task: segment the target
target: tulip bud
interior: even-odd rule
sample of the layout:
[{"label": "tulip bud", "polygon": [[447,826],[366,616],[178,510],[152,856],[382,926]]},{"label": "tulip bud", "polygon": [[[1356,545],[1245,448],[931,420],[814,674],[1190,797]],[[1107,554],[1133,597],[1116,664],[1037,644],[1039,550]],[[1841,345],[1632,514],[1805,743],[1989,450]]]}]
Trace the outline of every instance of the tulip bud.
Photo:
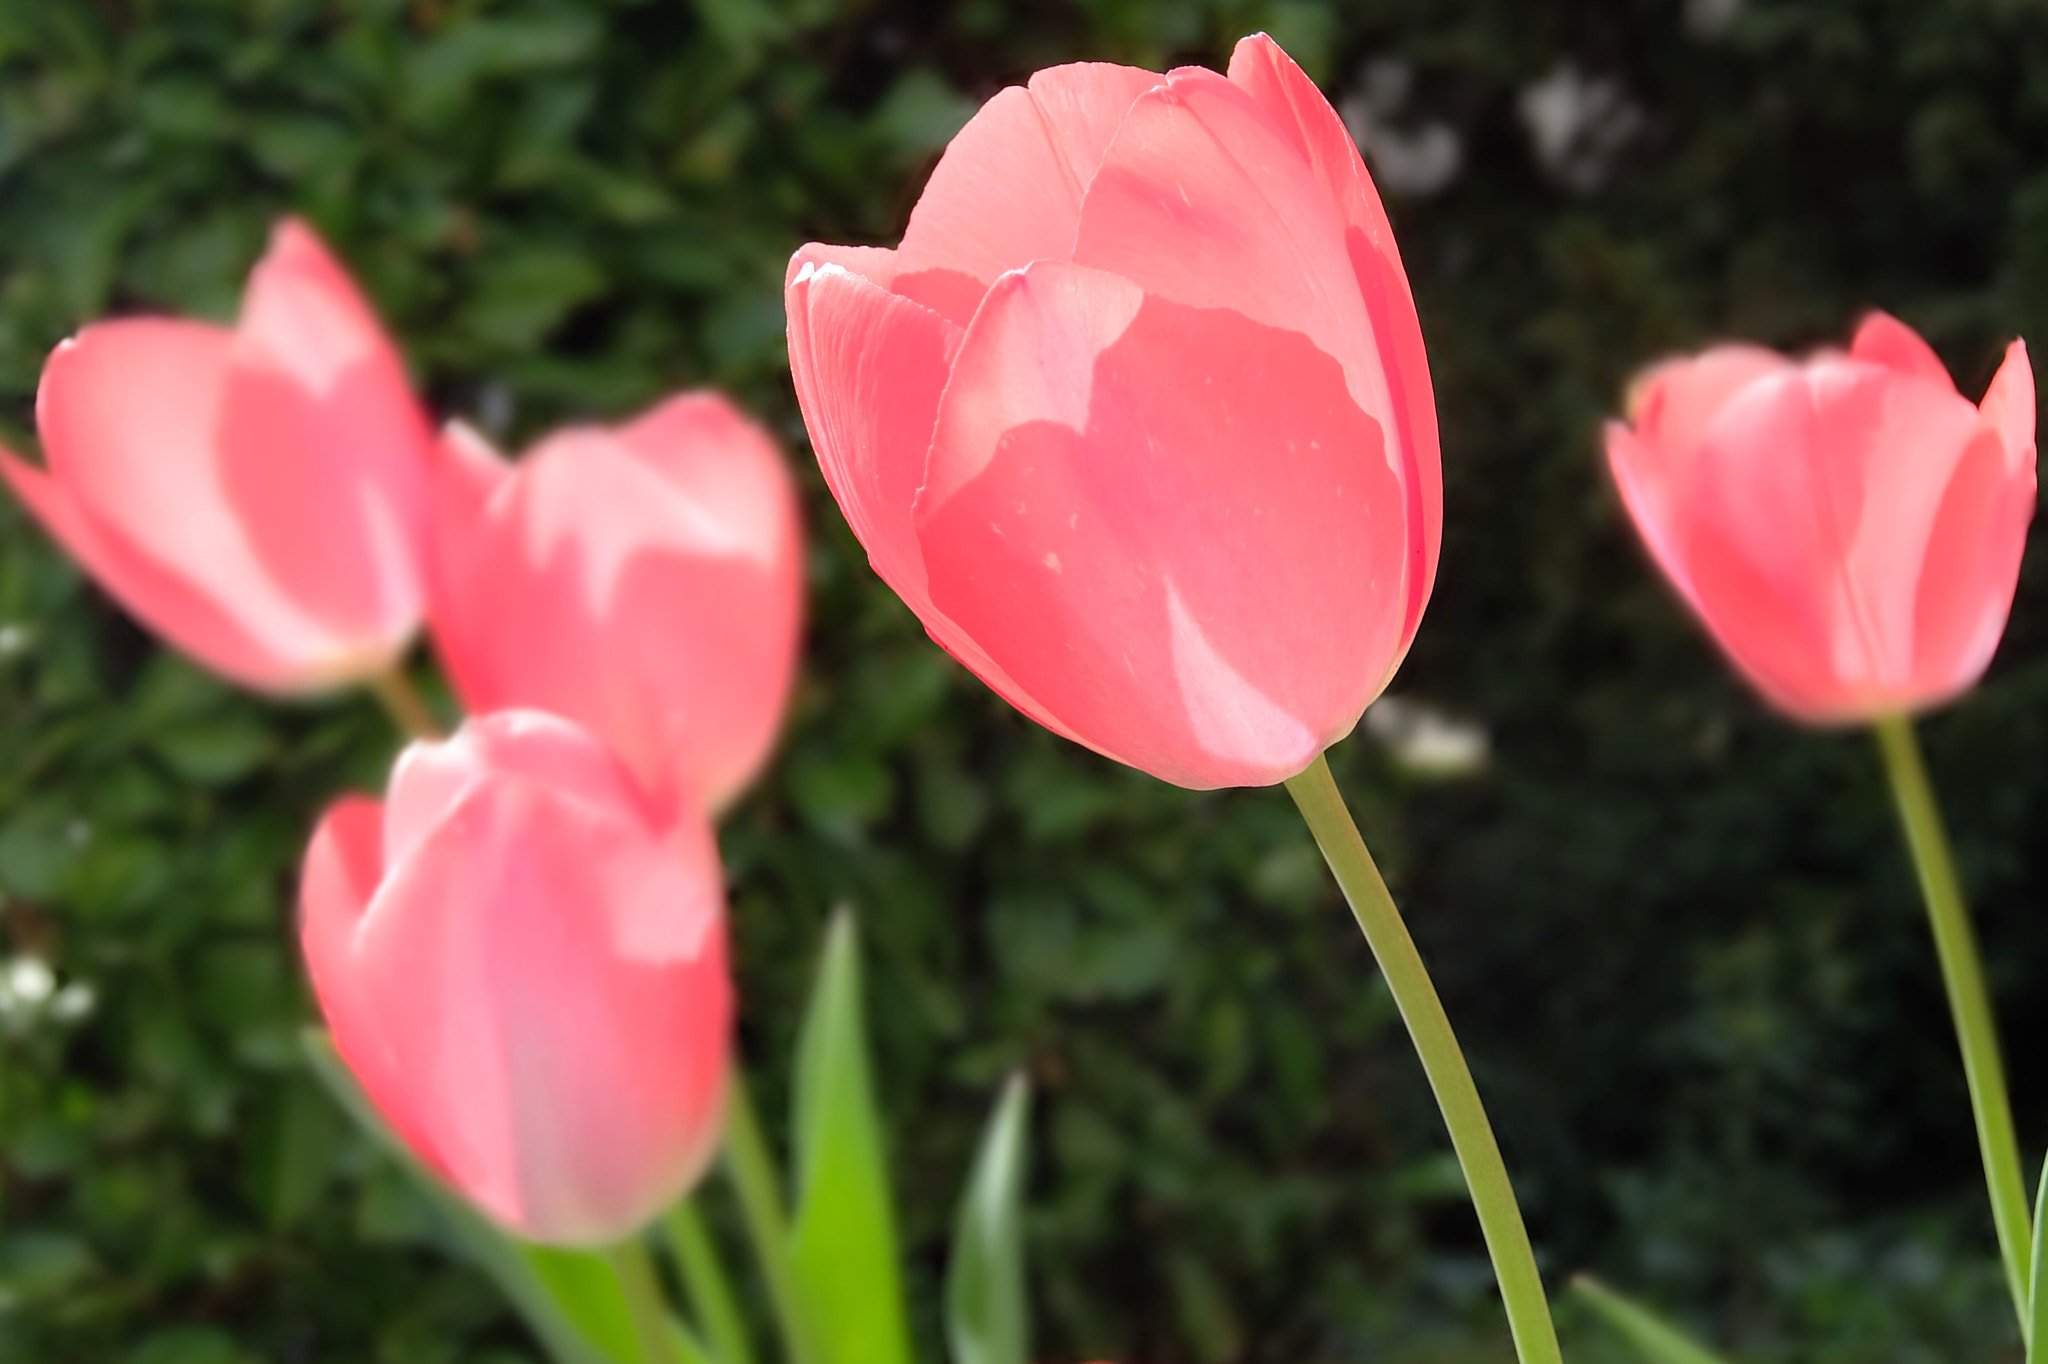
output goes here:
[{"label": "tulip bud", "polygon": [[1633,385],[1628,424],[1610,423],[1605,436],[1609,461],[1624,500],[1653,556],[1742,673],[1776,706],[1796,719],[1818,723],[1864,721],[1934,706],[1973,686],[1988,665],[2006,623],[2036,494],[2034,385],[2023,342],[2014,341],[1980,405],[1962,398],[1934,351],[1904,324],[1879,312],[1862,323],[1849,352],[1823,351],[1801,362],[1754,346],[1728,345],[1662,363]]},{"label": "tulip bud", "polygon": [[416,629],[424,598],[419,549],[423,464],[431,433],[391,344],[347,275],[305,225],[287,220],[251,276],[236,328],[163,318],[123,319],[92,325],[58,347],[43,370],[36,408],[47,473],[0,452],[0,473],[51,534],[132,614],[175,646],[238,683],[270,692],[315,691],[362,679],[392,665]]},{"label": "tulip bud", "polygon": [[590,1245],[619,1239],[663,1209],[698,1177],[718,1143],[733,1018],[719,862],[708,824],[694,808],[656,824],[630,778],[595,740],[567,721],[535,712],[506,712],[469,721],[450,741],[414,743],[397,762],[386,803],[347,797],[323,818],[306,857],[301,893],[301,942],[335,1045],[385,1119],[427,1166],[514,1233],[541,1242]]},{"label": "tulip bud", "polygon": [[762,766],[777,734],[793,675],[801,611],[802,545],[792,479],[768,435],[716,393],[679,396],[623,427],[571,427],[549,436],[516,465],[507,465],[473,431],[451,426],[435,453],[430,489],[430,621],[442,660],[458,695],[472,713],[530,706],[570,718],[604,740],[661,807],[680,799],[715,809],[727,803]]},{"label": "tulip bud", "polygon": [[1031,718],[1108,756],[1188,787],[1273,783],[1293,775],[1351,728],[1406,655],[1430,589],[1440,537],[1440,474],[1433,402],[1417,317],[1384,212],[1351,137],[1319,91],[1268,37],[1240,42],[1226,77],[1195,67],[1159,74],[1101,63],[1053,67],[992,98],[947,147],[895,251],[807,244],[791,262],[786,288],[791,364],[801,405],[824,476],[876,569],[942,645]]}]

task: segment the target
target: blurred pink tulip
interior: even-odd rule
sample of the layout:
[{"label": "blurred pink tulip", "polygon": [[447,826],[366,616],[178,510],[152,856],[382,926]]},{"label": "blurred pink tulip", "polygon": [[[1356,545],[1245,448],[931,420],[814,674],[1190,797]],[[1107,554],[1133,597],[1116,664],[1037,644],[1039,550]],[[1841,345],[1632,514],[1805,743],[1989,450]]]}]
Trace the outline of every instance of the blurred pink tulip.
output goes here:
[{"label": "blurred pink tulip", "polygon": [[679,798],[714,809],[728,802],[759,769],[775,740],[793,674],[801,612],[802,546],[792,479],[767,434],[714,393],[679,396],[622,428],[571,427],[550,436],[517,465],[507,465],[473,431],[452,426],[437,449],[432,489],[430,622],[458,695],[473,713],[529,706],[571,718],[605,741],[664,809]]},{"label": "blurred pink tulip", "polygon": [[1795,718],[1820,723],[1863,721],[1933,706],[1972,686],[1988,665],[2005,626],[2036,496],[2034,383],[2023,342],[2014,341],[1979,406],[1961,397],[1937,356],[1916,333],[1886,314],[1874,313],[1861,324],[1848,354],[1825,350],[1800,363],[1756,346],[1726,345],[1652,368],[1633,390],[1631,424],[1609,423],[1606,450],[1622,496],[1653,555],[1738,667],[1771,702]]},{"label": "blurred pink tulip", "polygon": [[345,272],[304,224],[286,220],[252,273],[235,329],[166,318],[121,319],[89,326],[52,353],[41,378],[36,411],[47,473],[0,452],[0,473],[64,548],[138,619],[204,664],[244,685],[271,692],[319,691],[381,672],[403,653],[424,605],[419,545],[424,459],[432,434],[391,345]]},{"label": "blurred pink tulip", "polygon": [[731,1039],[732,1011],[720,866],[707,821],[697,811],[657,825],[632,782],[599,743],[567,721],[535,712],[508,712],[469,721],[450,741],[414,743],[397,762],[386,803],[351,797],[331,808],[312,838],[301,886],[301,936],[314,987],[339,1051],[383,1116],[424,1162],[508,1229],[535,1241],[589,1245],[620,1239],[672,1201],[699,1176],[718,1142]]},{"label": "blurred pink tulip", "polygon": [[1419,324],[1385,215],[1351,137],[1312,82],[1263,34],[1239,43],[1226,77],[1193,67],[1167,74],[1093,63],[1050,68],[992,98],[953,140],[928,182],[897,251],[807,244],[792,260],[786,286],[791,363],[806,422],[827,481],[876,569],[944,647],[1033,719],[1106,755],[1190,788],[1273,783],[1296,773],[1353,726],[1409,648],[1431,586],[1440,538],[1440,471],[1434,410]]}]

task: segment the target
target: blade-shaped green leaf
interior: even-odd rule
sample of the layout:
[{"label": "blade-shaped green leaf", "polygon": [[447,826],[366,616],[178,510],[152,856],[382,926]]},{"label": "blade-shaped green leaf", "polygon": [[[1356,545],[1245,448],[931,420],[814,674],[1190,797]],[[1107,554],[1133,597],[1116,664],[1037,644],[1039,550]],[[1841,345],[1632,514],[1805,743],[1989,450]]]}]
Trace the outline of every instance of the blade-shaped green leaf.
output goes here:
[{"label": "blade-shaped green leaf", "polygon": [[641,1357],[628,1308],[612,1267],[602,1256],[587,1252],[526,1244],[499,1230],[424,1168],[379,1116],[323,1030],[306,1029],[302,1038],[311,1068],[349,1115],[397,1158],[426,1197],[454,1241],[490,1277],[526,1321],[556,1364],[640,1364]]},{"label": "blade-shaped green leaf", "polygon": [[1632,1343],[1650,1364],[1728,1364],[1722,1358],[1699,1344],[1667,1321],[1590,1276],[1581,1274],[1572,1279],[1571,1286],[1582,1301],[1608,1324]]},{"label": "blade-shaped green leaf", "polygon": [[1029,1353],[1022,1217],[1022,1200],[1027,1161],[1029,1092],[1025,1078],[1019,1073],[1009,1079],[988,1124],[957,1214],[946,1285],[946,1328],[954,1364],[1027,1364]]},{"label": "blade-shaped green leaf", "polygon": [[2044,1164],[2034,1214],[2030,1260],[2029,1323],[2026,1333],[2026,1364],[2048,1364],[2048,1292],[2043,1292],[2048,1283],[2048,1232],[2043,1225],[2048,1222],[2048,1164]]},{"label": "blade-shaped green leaf", "polygon": [[800,1038],[797,1058],[794,1113],[797,1207],[791,1234],[790,1260],[820,1364],[912,1364],[881,1126],[873,1098],[864,1029],[856,935],[851,915],[842,909],[833,920]]}]

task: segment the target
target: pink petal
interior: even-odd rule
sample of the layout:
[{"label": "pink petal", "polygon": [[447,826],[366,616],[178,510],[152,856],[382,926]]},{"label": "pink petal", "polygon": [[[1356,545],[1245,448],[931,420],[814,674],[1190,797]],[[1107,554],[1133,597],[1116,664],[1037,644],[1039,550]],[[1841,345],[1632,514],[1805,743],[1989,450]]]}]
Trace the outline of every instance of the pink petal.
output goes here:
[{"label": "pink petal", "polygon": [[825,251],[812,243],[792,257],[786,295],[792,377],[822,473],[875,570],[915,609],[926,597],[923,572],[911,526],[911,507],[924,480],[926,459],[939,403],[962,332],[940,315],[897,296],[825,258]]},{"label": "pink petal", "polygon": [[1954,388],[1952,378],[1938,356],[1919,334],[1895,318],[1881,311],[1872,311],[1860,324],[1851,345],[1851,356],[1948,389]]},{"label": "pink petal", "polygon": [[828,485],[875,570],[921,620],[936,642],[1019,709],[1068,738],[1074,737],[999,669],[977,645],[930,604],[923,561],[912,527],[912,508],[925,477],[926,456],[939,403],[963,332],[936,313],[886,292],[831,260],[849,249],[812,246],[801,249],[791,262],[786,297],[792,377],[819,464]]},{"label": "pink petal", "polygon": [[922,300],[962,327],[971,319],[974,305],[998,275],[1038,259],[1066,259],[1072,252],[1082,197],[1119,123],[1140,94],[1162,81],[1156,73],[1109,64],[1081,63],[1039,71],[1026,86],[1006,89],[987,102],[949,144],[912,213],[898,254],[902,273],[892,290]]},{"label": "pink petal", "polygon": [[1270,783],[1293,774],[1350,725],[1383,683],[1401,643],[1407,499],[1386,460],[1380,428],[1352,404],[1339,366],[1298,334],[1142,295],[1127,281],[1092,270],[1044,262],[997,282],[963,347],[939,419],[918,527],[937,608],[1086,745],[1188,787]]},{"label": "pink petal", "polygon": [[[131,319],[90,326],[54,352],[44,369],[37,401],[38,422],[52,476],[96,525],[102,545],[119,542],[133,557],[156,565],[156,578],[182,581],[189,596],[204,598],[263,654],[263,660],[223,658],[222,669],[252,685],[282,690],[319,685],[357,674],[391,655],[402,641],[339,630],[290,592],[255,549],[248,520],[227,499],[216,432],[227,387],[232,339],[216,327],[167,320]],[[186,642],[187,619],[153,613],[166,603],[145,597],[144,577],[130,573],[125,582],[108,581],[139,614],[177,644],[206,658],[203,630]]]},{"label": "pink petal", "polygon": [[437,637],[459,692],[474,711],[526,705],[569,716],[603,736],[661,806],[672,805],[681,790],[721,805],[749,781],[773,745],[792,678],[801,605],[802,552],[792,482],[768,436],[719,397],[692,394],[671,401],[624,429],[572,428],[550,437],[523,462],[473,526],[433,608]]},{"label": "pink petal", "polygon": [[1604,428],[1604,444],[1611,472],[1623,502],[1647,548],[1680,593],[1697,611],[1698,605],[1690,583],[1688,563],[1679,546],[1682,490],[1673,487],[1671,466],[1658,458],[1632,430],[1621,422],[1609,421]]},{"label": "pink petal", "polygon": [[1654,462],[1664,478],[1680,477],[1693,459],[1710,424],[1733,396],[1752,382],[1797,368],[1790,359],[1764,348],[1743,343],[1716,346],[1700,354],[1664,361],[1645,372],[1632,384],[1629,418],[1642,442],[1645,467]]},{"label": "pink petal", "polygon": [[[1961,398],[1895,371],[1844,358],[1821,358],[1796,373],[1763,380],[1740,389],[1709,427],[1694,461],[1698,476],[1688,483],[1692,538],[1685,551],[1702,609],[1731,653],[1792,710],[1809,718],[1854,718],[1912,686],[1917,579],[1944,489],[1976,428],[1975,413]],[[1741,559],[1757,580],[1733,598],[1719,593],[1716,560]],[[1756,583],[1766,584],[1770,602],[1762,601]]]},{"label": "pink petal", "polygon": [[1345,239],[1393,404],[1379,416],[1403,467],[1411,520],[1409,600],[1403,631],[1404,649],[1416,631],[1434,576],[1441,541],[1442,479],[1434,398],[1419,321],[1388,218],[1354,141],[1344,123],[1314,84],[1270,37],[1260,33],[1241,40],[1233,51],[1227,77],[1257,102],[1280,133],[1292,141],[1345,225]]},{"label": "pink petal", "polygon": [[2021,473],[2012,472],[2000,435],[1987,426],[1966,447],[1941,501],[1929,538],[1914,600],[1914,667],[1910,685],[1915,700],[1924,705],[1958,693],[1972,685],[1988,666],[2004,630],[2016,587],[2028,526],[2034,509],[2035,491],[2032,463]]},{"label": "pink petal", "polygon": [[[1196,308],[1229,308],[1258,323],[1301,332],[1343,366],[1354,404],[1389,428],[1397,408],[1354,268],[1345,223],[1291,135],[1282,133],[1252,96],[1214,72],[1188,67],[1137,100],[1088,190],[1072,262],[1125,277],[1149,294]],[[1407,471],[1401,451],[1382,450],[1398,478]]]},{"label": "pink petal", "polygon": [[386,859],[393,865],[406,859],[474,790],[489,783],[517,777],[598,808],[636,809],[638,797],[610,755],[573,721],[536,710],[495,710],[467,721],[455,735],[445,740],[414,742],[402,752],[392,772],[383,836]]},{"label": "pink petal", "polygon": [[2015,339],[2010,345],[1979,406],[1980,416],[1999,435],[2007,453],[2010,468],[2015,471],[2024,466],[2031,478],[2035,457],[2036,396],[2034,379],[2024,341]]},{"label": "pink petal", "polygon": [[105,525],[62,483],[0,449],[0,473],[29,510],[69,554],[132,615],[213,670],[256,690],[290,691],[304,680],[303,665],[299,659],[278,657],[219,608],[210,597],[129,544],[118,528]]},{"label": "pink petal", "polygon": [[[479,788],[407,863],[393,869],[358,937],[356,960],[363,991],[382,1005],[382,1028],[404,1065],[397,1105],[420,1110],[451,1181],[498,1219],[531,1239],[592,1245],[616,1239],[655,1213],[694,1178],[708,1154],[722,1092],[731,1010],[715,869],[699,847],[656,844],[630,822],[580,804],[564,805],[533,785],[515,782]],[[620,951],[617,922],[651,915],[695,930],[694,956],[649,958]]]},{"label": "pink petal", "polygon": [[381,1026],[380,1002],[364,993],[355,950],[356,936],[379,887],[384,863],[381,846],[382,808],[376,800],[350,795],[332,804],[316,827],[304,862],[300,887],[299,934],[311,982],[335,1046],[389,1126],[437,1173],[448,1174],[431,1141],[431,1114],[398,1099],[403,1092],[403,1056],[393,1049]]},{"label": "pink petal", "polygon": [[252,275],[224,381],[218,431],[221,491],[266,569],[288,595],[337,633],[398,645],[410,635],[422,609],[421,551],[425,463],[433,436],[394,351],[356,288],[313,235],[297,222],[285,222]]}]

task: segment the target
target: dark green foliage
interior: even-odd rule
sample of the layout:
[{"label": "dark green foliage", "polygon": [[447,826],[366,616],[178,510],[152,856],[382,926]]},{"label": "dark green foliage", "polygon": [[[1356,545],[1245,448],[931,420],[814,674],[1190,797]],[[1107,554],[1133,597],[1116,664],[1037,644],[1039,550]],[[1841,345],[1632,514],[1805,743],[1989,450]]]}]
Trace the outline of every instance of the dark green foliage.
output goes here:
[{"label": "dark green foliage", "polygon": [[[1334,92],[1398,131],[1455,128],[1463,165],[1439,194],[1390,198],[1431,343],[1444,429],[1448,529],[1432,612],[1396,688],[1484,720],[1496,760],[1464,783],[1412,784],[1362,737],[1334,756],[1465,1037],[1551,1268],[1587,1265],[1754,1360],[1964,1359],[2013,1353],[1952,1045],[1912,886],[1862,737],[1793,732],[1749,700],[1643,563],[1598,466],[1597,424],[1643,359],[1729,333],[1795,346],[1835,339],[1873,302],[1923,327],[1975,396],[2014,331],[2048,336],[2048,10],[2016,0],[1270,0],[966,0],[0,0],[0,426],[25,445],[40,359],[65,332],[104,312],[160,307],[225,317],[275,215],[305,213],[359,272],[437,403],[515,442],[565,418],[620,416],[680,385],[727,384],[804,451],[779,352],[781,265],[801,239],[891,240],[941,143],[981,97],[1039,65],[1078,57],[1219,63],[1239,33],[1267,26]],[[1020,1062],[1039,1093],[1030,1242],[1042,1356],[1173,1364],[1314,1358],[1506,1358],[1478,1246],[1417,1068],[1308,840],[1279,792],[1184,793],[1110,766],[1022,723],[932,647],[872,575],[813,477],[813,634],[782,760],[726,827],[750,1053],[764,1069],[787,1058],[826,912],[843,900],[863,910],[877,1055],[923,1358],[937,1360],[944,1240],[989,1096]],[[264,707],[160,654],[0,499],[0,956],[44,959],[95,1001],[0,1016],[0,1360],[56,1364],[511,1361],[534,1355],[481,1279],[447,1260],[402,1178],[349,1129],[301,1068],[295,1033],[310,1011],[289,933],[294,864],[312,813],[339,789],[375,786],[396,740],[365,701]],[[2024,1141],[2048,1138],[2039,1050],[2048,754],[2048,586],[2035,556],[1990,685],[1927,731],[2000,996]],[[1516,114],[1521,94],[1565,65],[1615,82],[1631,109],[1544,168]],[[760,1075],[767,1113],[783,1112],[787,1074]],[[1575,1357],[1621,1358],[1589,1327]]]}]

